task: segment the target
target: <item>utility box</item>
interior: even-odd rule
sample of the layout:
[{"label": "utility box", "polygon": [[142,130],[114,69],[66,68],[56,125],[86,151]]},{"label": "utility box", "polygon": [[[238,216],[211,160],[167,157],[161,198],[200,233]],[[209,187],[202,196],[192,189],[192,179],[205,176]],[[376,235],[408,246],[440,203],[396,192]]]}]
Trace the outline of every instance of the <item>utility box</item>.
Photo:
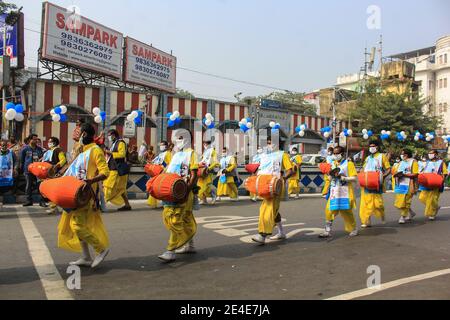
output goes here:
[{"label": "utility box", "polygon": [[387,63],[383,64],[382,69],[382,79],[386,80],[391,79],[415,79],[415,65],[406,61],[394,61]]}]

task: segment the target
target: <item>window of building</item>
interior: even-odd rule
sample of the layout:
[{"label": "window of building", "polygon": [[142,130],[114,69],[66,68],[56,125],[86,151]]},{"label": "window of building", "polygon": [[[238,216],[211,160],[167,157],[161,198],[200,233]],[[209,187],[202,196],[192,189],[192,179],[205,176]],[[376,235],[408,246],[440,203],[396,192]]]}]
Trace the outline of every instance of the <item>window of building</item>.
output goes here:
[{"label": "window of building", "polygon": [[429,91],[432,91],[433,89],[433,83],[430,79],[429,84]]},{"label": "window of building", "polygon": [[438,63],[439,65],[442,64],[442,56],[441,54],[438,58]]},{"label": "window of building", "polygon": [[444,78],[443,84],[443,88],[447,88],[447,78]]}]

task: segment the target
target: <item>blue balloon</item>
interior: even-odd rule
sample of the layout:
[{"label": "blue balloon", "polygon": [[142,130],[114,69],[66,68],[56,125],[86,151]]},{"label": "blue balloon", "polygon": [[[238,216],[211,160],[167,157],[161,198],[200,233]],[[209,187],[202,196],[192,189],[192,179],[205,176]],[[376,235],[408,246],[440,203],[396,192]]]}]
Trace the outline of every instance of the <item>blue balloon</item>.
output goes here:
[{"label": "blue balloon", "polygon": [[102,118],[106,117],[106,112],[105,111],[101,111],[100,115]]},{"label": "blue balloon", "polygon": [[212,124],[207,128],[210,129],[214,129],[215,128],[215,124],[214,123],[210,123]]},{"label": "blue balloon", "polygon": [[296,133],[300,133],[301,132],[301,128],[299,127],[298,127],[295,129]]},{"label": "blue balloon", "polygon": [[136,117],[134,121],[136,125],[140,125],[141,124],[141,120],[139,117],[137,119]]},{"label": "blue balloon", "polygon": [[177,125],[181,123],[182,119],[179,117],[180,118],[176,118],[175,123],[176,125],[177,123]]},{"label": "blue balloon", "polygon": [[23,113],[24,109],[23,105],[21,104],[17,104],[15,107],[15,109],[17,113]]},{"label": "blue balloon", "polygon": [[250,123],[252,122],[252,119],[251,118],[247,118],[247,122]]},{"label": "blue balloon", "polygon": [[278,130],[282,127],[280,125],[276,125],[274,128],[276,130]]},{"label": "blue balloon", "polygon": [[60,122],[66,122],[67,121],[67,117],[66,114],[62,114],[60,117]]},{"label": "blue balloon", "polygon": [[373,131],[369,130],[368,132],[368,136],[371,137],[373,136]]},{"label": "blue balloon", "polygon": [[7,102],[6,109],[6,110],[13,109],[15,109],[15,104],[13,102],[9,102],[8,104]]},{"label": "blue balloon", "polygon": [[169,113],[166,115],[168,119],[169,118],[171,117],[173,113],[169,112],[171,113]]},{"label": "blue balloon", "polygon": [[54,112],[59,115],[61,114],[62,110],[60,107],[56,107],[55,109],[54,107]]},{"label": "blue balloon", "polygon": [[169,120],[168,123],[168,127],[173,127],[175,125],[175,121]]}]

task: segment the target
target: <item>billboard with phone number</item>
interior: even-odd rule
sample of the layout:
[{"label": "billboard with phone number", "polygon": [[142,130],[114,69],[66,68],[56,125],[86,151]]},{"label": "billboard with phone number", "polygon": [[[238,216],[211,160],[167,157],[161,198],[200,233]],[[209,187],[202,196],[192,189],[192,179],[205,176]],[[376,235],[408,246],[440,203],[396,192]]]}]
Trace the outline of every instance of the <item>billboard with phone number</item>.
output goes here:
[{"label": "billboard with phone number", "polygon": [[172,93],[176,93],[176,69],[177,59],[173,56],[148,45],[142,43],[127,36],[126,41],[126,48],[124,72],[124,81],[162,90]]},{"label": "billboard with phone number", "polygon": [[[13,25],[7,25],[6,42],[6,55],[10,57],[10,64],[11,68],[24,68],[24,39],[23,35],[24,29],[24,15],[21,13],[17,22]],[[0,27],[3,32],[5,22],[7,15],[2,13],[0,16]],[[2,33],[0,37],[0,56],[4,56],[3,51],[4,46]]]},{"label": "billboard with phone number", "polygon": [[41,43],[41,57],[44,59],[78,67],[114,77],[119,79],[122,75],[121,70],[123,40],[123,35],[118,32],[93,21],[50,3],[46,2],[43,5],[43,27]]}]

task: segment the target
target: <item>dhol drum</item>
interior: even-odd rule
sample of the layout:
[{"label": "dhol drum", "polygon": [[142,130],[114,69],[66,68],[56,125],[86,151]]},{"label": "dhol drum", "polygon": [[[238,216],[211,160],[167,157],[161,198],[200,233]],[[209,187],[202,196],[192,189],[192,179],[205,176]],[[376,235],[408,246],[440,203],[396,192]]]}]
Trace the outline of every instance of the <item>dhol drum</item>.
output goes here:
[{"label": "dhol drum", "polygon": [[361,187],[371,191],[377,191],[381,190],[382,180],[382,174],[379,172],[360,172],[358,176],[359,183]]},{"label": "dhol drum", "polygon": [[248,164],[245,166],[245,170],[249,173],[252,174],[256,174],[256,173],[258,170],[260,166],[260,164],[256,163],[254,164]]},{"label": "dhol drum", "polygon": [[326,175],[330,174],[332,166],[330,165],[332,164],[326,163],[320,163],[319,166],[319,168],[322,174],[326,174]]},{"label": "dhol drum", "polygon": [[249,178],[245,181],[245,187],[250,193],[255,194],[260,197],[266,199],[271,199],[281,194],[283,186],[282,184],[282,180],[272,175],[260,175],[258,176],[253,176]]},{"label": "dhol drum", "polygon": [[420,185],[428,189],[441,189],[444,183],[444,179],[441,175],[433,173],[423,173],[425,174],[420,174],[418,180]]},{"label": "dhol drum", "polygon": [[94,195],[92,188],[86,185],[86,183],[71,176],[57,178],[46,180],[40,184],[40,192],[43,196],[63,209],[74,209],[81,208],[87,205]]},{"label": "dhol drum", "polygon": [[163,173],[151,179],[147,184],[147,191],[156,199],[167,202],[176,203],[181,203],[187,198],[188,188],[187,184],[179,175],[175,174]]},{"label": "dhol drum", "polygon": [[52,164],[45,162],[34,162],[29,165],[28,170],[31,173],[39,179],[42,180],[50,179],[54,177],[56,173],[54,169]]},{"label": "dhol drum", "polygon": [[155,177],[159,175],[164,171],[164,167],[162,165],[148,164],[144,167],[145,172],[151,177]]}]

